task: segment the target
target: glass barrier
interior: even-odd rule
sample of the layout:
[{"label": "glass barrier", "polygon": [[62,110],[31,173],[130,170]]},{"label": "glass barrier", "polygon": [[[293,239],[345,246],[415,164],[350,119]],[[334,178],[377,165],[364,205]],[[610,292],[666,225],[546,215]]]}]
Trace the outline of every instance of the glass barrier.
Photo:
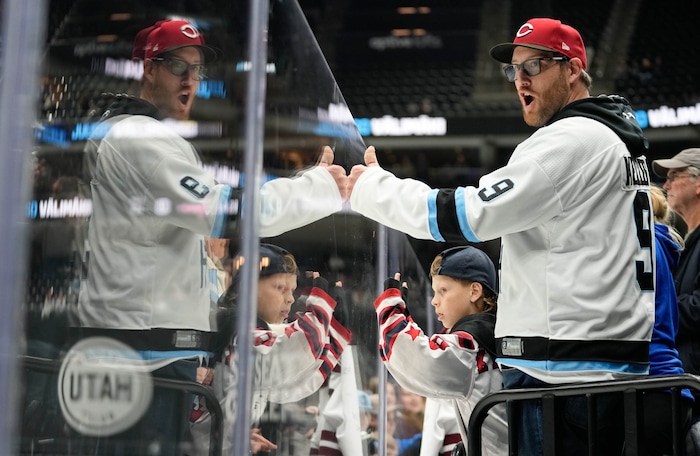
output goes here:
[{"label": "glass barrier", "polygon": [[[378,356],[377,319],[373,304],[387,277],[397,271],[408,284],[412,317],[431,333],[436,323],[429,303],[430,283],[406,237],[353,213],[333,182],[332,164],[346,172],[362,161],[365,146],[333,75],[296,0],[273,0],[269,5],[263,112],[255,119],[246,118],[252,60],[248,57],[251,11],[247,1],[157,2],[54,0],[49,1],[33,147],[26,155],[32,166],[32,195],[25,208],[29,243],[27,283],[22,304],[24,327],[18,452],[24,454],[235,454],[236,448],[267,449],[274,455],[384,454],[388,380]],[[249,185],[257,176],[246,176],[247,124],[262,122],[259,206],[247,200]],[[254,316],[250,334],[236,334],[243,308]],[[259,238],[241,229],[248,216],[258,220]],[[258,278],[255,289],[242,290],[244,270]],[[251,382],[250,397],[237,398],[241,378]],[[236,352],[244,337],[252,342],[250,354]],[[242,446],[233,441],[234,429],[251,438]],[[139,32],[155,24],[141,41]],[[250,422],[236,420],[243,410]],[[245,355],[252,363],[238,364]]]}]

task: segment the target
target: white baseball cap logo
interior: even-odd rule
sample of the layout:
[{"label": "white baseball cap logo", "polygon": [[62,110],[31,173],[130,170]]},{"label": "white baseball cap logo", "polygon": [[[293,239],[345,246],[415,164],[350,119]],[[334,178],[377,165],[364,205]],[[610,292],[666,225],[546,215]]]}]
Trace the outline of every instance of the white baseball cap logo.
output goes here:
[{"label": "white baseball cap logo", "polygon": [[180,27],[180,31],[187,37],[191,39],[195,39],[199,37],[199,33],[196,28],[190,24],[185,24]]},{"label": "white baseball cap logo", "polygon": [[516,37],[519,38],[523,37],[531,33],[534,29],[534,27],[529,23],[524,23],[520,28],[516,34]]}]

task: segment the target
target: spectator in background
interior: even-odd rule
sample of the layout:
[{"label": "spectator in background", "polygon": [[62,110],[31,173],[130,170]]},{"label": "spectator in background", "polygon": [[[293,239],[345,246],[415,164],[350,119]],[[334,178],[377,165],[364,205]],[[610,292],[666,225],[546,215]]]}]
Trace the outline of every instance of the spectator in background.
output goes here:
[{"label": "spectator in background", "polygon": [[394,435],[397,439],[406,439],[421,433],[423,422],[425,407],[425,402],[426,398],[406,388],[398,386],[399,405],[397,411],[396,425]]},{"label": "spectator in background", "polygon": [[357,390],[360,419],[360,433],[362,441],[362,447],[367,454],[372,454],[377,447],[377,436],[373,431],[372,424],[376,419],[377,412],[373,406],[370,394],[362,390]]},{"label": "spectator in background", "polygon": [[[663,188],[666,193],[669,207],[681,217],[687,226],[687,233],[685,237],[685,246],[678,265],[674,272],[675,286],[678,298],[679,324],[676,345],[685,372],[700,376],[700,242],[700,230],[697,229],[700,223],[700,148],[690,148],[681,151],[671,158],[655,160],[652,165],[655,174],[665,179]],[[692,421],[694,423],[700,421],[700,397],[695,397]]]},{"label": "spectator in background", "polygon": [[[651,197],[655,223],[656,265],[655,321],[650,348],[650,376],[677,375],[685,372],[674,344],[678,330],[678,307],[673,274],[681,255],[683,240],[679,233],[669,225],[670,211],[665,195],[659,187],[651,186]],[[649,391],[644,394],[644,422],[643,443],[640,447],[640,456],[661,456],[673,453],[672,398],[668,391]],[[682,421],[681,427],[684,431],[690,418],[693,400],[690,390],[684,388],[680,405]]]}]

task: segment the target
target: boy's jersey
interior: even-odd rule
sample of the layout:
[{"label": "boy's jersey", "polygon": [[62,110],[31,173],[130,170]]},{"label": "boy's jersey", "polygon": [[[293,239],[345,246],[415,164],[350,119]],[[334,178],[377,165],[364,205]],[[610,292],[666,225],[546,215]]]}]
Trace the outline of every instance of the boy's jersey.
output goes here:
[{"label": "boy's jersey", "polygon": [[[253,393],[251,403],[251,419],[253,423],[259,420],[269,402],[282,403],[296,402],[316,392],[324,383],[338,363],[342,353],[349,344],[352,336],[349,330],[340,324],[332,315],[337,303],[321,288],[313,288],[306,302],[306,309],[293,323],[278,325],[273,329],[259,328],[253,332],[253,349],[255,353],[253,371],[243,373],[253,376]],[[236,397],[239,372],[236,347],[237,335],[225,351],[223,360],[216,368],[213,386],[215,393],[220,399],[225,418],[224,427],[225,431],[224,448],[231,446],[229,431],[233,430],[237,402]]]},{"label": "boy's jersey", "polygon": [[[450,333],[427,336],[408,314],[399,289],[390,288],[378,297],[374,303],[377,313],[379,328],[379,349],[382,360],[391,374],[402,387],[424,397],[447,400],[453,403],[453,415],[459,426],[462,440],[467,441],[467,425],[473,409],[479,400],[489,393],[502,389],[502,375],[495,361],[470,333],[457,329]],[[482,429],[482,454],[491,456],[508,454],[508,435],[505,408],[500,403],[490,411]]]}]

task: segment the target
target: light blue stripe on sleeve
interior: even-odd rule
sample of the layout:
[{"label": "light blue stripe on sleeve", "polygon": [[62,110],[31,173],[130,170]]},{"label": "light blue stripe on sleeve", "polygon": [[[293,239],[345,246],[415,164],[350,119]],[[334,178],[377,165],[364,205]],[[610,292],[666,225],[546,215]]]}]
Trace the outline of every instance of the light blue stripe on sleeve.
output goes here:
[{"label": "light blue stripe on sleeve", "polygon": [[620,363],[597,361],[562,361],[540,360],[528,360],[516,358],[497,358],[496,361],[508,366],[536,369],[544,371],[569,372],[585,372],[602,371],[640,375],[644,375],[648,374],[648,365],[644,364],[630,363]]},{"label": "light blue stripe on sleeve", "polygon": [[225,186],[221,193],[218,206],[217,207],[217,213],[215,221],[211,230],[211,237],[216,238],[223,238],[224,224],[228,217],[227,211],[228,213],[229,202],[231,195],[232,190],[230,186]]},{"label": "light blue stripe on sleeve", "polygon": [[428,195],[428,217],[430,233],[434,240],[441,242],[445,242],[445,240],[441,234],[438,227],[437,216],[437,208],[436,199],[440,189],[432,189]]},{"label": "light blue stripe on sleeve", "polygon": [[467,216],[464,188],[458,187],[455,191],[455,210],[462,235],[470,242],[482,242],[474,233],[471,229]]},{"label": "light blue stripe on sleeve", "polygon": [[217,269],[209,269],[208,272],[209,279],[210,299],[212,303],[217,303],[219,298],[218,290],[218,286]]}]

